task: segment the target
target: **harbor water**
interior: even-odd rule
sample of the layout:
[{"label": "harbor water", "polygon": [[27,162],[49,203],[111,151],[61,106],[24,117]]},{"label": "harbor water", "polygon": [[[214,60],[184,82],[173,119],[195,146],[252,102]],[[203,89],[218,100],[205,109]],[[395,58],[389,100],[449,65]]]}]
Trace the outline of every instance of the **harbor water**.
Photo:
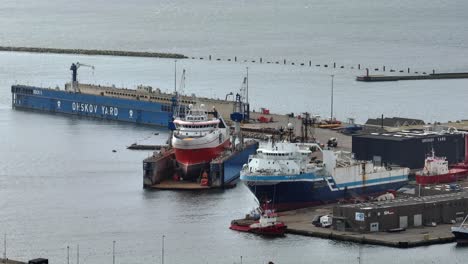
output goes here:
[{"label": "harbor water", "polygon": [[[462,1],[414,2],[336,1],[237,1],[148,1],[73,1],[56,0],[47,2],[6,0],[0,7],[0,45],[163,51],[182,53],[188,56],[244,57],[257,63],[190,59],[177,61],[178,76],[184,67],[187,71],[185,94],[224,98],[227,93],[239,90],[247,66],[249,70],[250,101],[254,109],[265,107],[280,113],[309,111],[327,117],[330,112],[330,74],[334,75],[334,112],[339,119],[353,117],[362,122],[381,115],[421,118],[427,122],[465,120],[468,107],[467,80],[412,81],[380,83],[362,83],[354,81],[355,76],[363,72],[349,66],[360,64],[376,67],[386,65],[401,69],[408,67],[420,71],[468,71],[467,58],[468,33],[462,26],[468,22],[463,12],[468,4]],[[163,144],[169,135],[165,129],[11,109],[10,85],[17,83],[50,87],[61,86],[71,78],[70,64],[77,61],[94,65],[97,69],[81,68],[77,77],[84,82],[133,88],[142,83],[170,91],[174,88],[174,61],[162,59],[18,53],[0,52],[0,208],[0,234],[7,234],[7,258],[24,260],[44,256],[54,263],[66,263],[69,245],[71,263],[76,263],[76,245],[80,245],[80,263],[103,263],[112,261],[112,242],[116,241],[116,263],[161,263],[162,235],[164,235],[164,263],[241,263],[261,263],[271,261],[278,263],[352,263],[361,254],[361,263],[438,263],[448,260],[463,264],[468,256],[468,249],[446,244],[405,250],[353,244],[292,235],[277,239],[267,239],[250,234],[238,233],[228,229],[231,220],[242,216],[256,205],[253,196],[243,184],[226,191],[198,192],[150,192],[142,189],[142,160],[152,152],[127,150],[126,146],[136,142],[143,144]],[[273,60],[314,61],[313,66],[258,64],[259,56]],[[314,66],[335,61],[347,67],[334,69]]]}]

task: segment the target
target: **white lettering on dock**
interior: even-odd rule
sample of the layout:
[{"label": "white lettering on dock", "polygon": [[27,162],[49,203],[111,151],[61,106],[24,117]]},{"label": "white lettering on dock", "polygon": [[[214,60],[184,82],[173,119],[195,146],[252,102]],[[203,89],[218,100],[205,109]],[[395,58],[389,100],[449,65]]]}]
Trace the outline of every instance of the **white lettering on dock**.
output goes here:
[{"label": "white lettering on dock", "polygon": [[115,107],[101,106],[101,112],[103,115],[118,116],[118,108]]},{"label": "white lettering on dock", "polygon": [[[89,104],[76,102],[72,102],[72,109],[73,111],[86,113],[97,114],[97,109],[98,111],[99,106],[94,104]],[[100,106],[102,116],[103,115],[118,116],[118,109],[117,107],[107,106]]]}]

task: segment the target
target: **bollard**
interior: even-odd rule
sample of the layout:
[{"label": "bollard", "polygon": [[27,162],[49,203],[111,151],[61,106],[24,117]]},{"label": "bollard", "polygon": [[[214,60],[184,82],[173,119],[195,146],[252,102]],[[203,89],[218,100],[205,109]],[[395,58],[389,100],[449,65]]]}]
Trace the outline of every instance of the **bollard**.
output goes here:
[{"label": "bollard", "polygon": [[304,63],[299,64],[302,66],[304,66]]},{"label": "bollard", "polygon": [[195,59],[195,57],[190,57],[193,59]]},{"label": "bollard", "polygon": [[211,55],[209,55],[209,60],[211,60]]},{"label": "bollard", "polygon": [[279,61],[274,62],[277,64],[279,64]]},{"label": "bollard", "polygon": [[398,71],[401,73],[402,73],[405,71],[403,70]]},{"label": "bollard", "polygon": [[366,68],[366,76],[369,76],[369,70],[370,69]]},{"label": "bollard", "polygon": [[344,68],[343,64],[342,66],[340,66],[341,69],[345,69]]},{"label": "bollard", "polygon": [[231,61],[231,59],[228,59],[228,61]]},{"label": "bollard", "polygon": [[408,66],[407,72],[410,73],[410,68]]},{"label": "bollard", "polygon": [[218,58],[215,60],[219,61],[222,59]]},{"label": "bollard", "polygon": [[286,59],[284,59],[284,64],[286,64]]},{"label": "bollard", "polygon": [[431,74],[435,74],[435,70],[433,68],[433,73]]},{"label": "bollard", "polygon": [[320,67],[320,64],[317,64],[314,66],[319,67]]},{"label": "bollard", "polygon": [[262,63],[262,58],[260,58],[260,63]]},{"label": "bollard", "polygon": [[358,63],[358,69],[362,68],[361,67],[360,63],[359,65]]},{"label": "bollard", "polygon": [[292,61],[291,65],[295,65],[294,61],[293,63]]},{"label": "bollard", "polygon": [[200,60],[203,60],[203,57],[200,57]]},{"label": "bollard", "polygon": [[309,68],[311,65],[311,61],[309,61]]},{"label": "bollard", "polygon": [[237,62],[237,57],[235,55],[234,61]]},{"label": "bollard", "polygon": [[328,67],[327,63],[326,65],[325,63],[324,67]]},{"label": "bollard", "polygon": [[383,71],[387,70],[386,69],[385,65],[384,67],[383,65]]},{"label": "bollard", "polygon": [[336,67],[336,63],[334,61],[333,66],[335,69]]},{"label": "bollard", "polygon": [[253,60],[252,59],[252,63],[255,63],[257,61]]},{"label": "bollard", "polygon": [[379,68],[376,68],[373,70],[378,71],[379,71]]}]

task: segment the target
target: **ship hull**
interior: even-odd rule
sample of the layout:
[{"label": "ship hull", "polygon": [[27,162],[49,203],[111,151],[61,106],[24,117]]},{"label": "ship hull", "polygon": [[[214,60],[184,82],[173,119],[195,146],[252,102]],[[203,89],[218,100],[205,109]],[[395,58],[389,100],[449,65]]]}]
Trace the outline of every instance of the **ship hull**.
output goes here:
[{"label": "ship hull", "polygon": [[455,237],[455,241],[459,244],[466,245],[468,244],[468,231],[466,228],[460,227],[452,227],[452,233]]},{"label": "ship hull", "polygon": [[35,110],[53,113],[68,114],[101,119],[127,122],[167,127],[171,120],[172,114],[170,104],[165,104],[154,102],[134,100],[107,96],[70,92],[62,90],[56,90],[29,86],[15,85],[11,87],[12,97],[12,107],[22,109]]},{"label": "ship hull", "polygon": [[416,180],[417,184],[426,185],[430,184],[451,183],[456,182],[458,179],[465,178],[468,172],[466,169],[450,169],[449,173],[437,175],[424,175],[416,174]]},{"label": "ship hull", "polygon": [[276,210],[281,211],[292,210],[296,209],[321,205],[329,203],[334,203],[343,200],[355,199],[359,197],[377,195],[382,194],[389,190],[396,190],[406,185],[407,181],[403,175],[402,178],[403,180],[350,188],[331,189],[325,180],[321,181],[281,181],[274,184],[270,184],[266,183],[260,184],[244,181],[250,190],[256,197],[260,203],[269,201]]},{"label": "ship hull", "polygon": [[175,155],[177,162],[179,170],[180,168],[181,177],[188,180],[195,180],[199,178],[205,170],[208,174],[210,167],[210,162],[223,154],[223,153],[230,145],[230,141],[226,140],[225,142],[215,147],[210,148],[190,149],[185,149],[175,148]]}]

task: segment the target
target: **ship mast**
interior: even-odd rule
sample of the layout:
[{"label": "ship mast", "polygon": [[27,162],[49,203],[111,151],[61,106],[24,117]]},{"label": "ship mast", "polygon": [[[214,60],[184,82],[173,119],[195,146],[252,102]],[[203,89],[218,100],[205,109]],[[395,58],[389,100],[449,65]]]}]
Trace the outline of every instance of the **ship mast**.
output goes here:
[{"label": "ship mast", "polygon": [[176,84],[177,80],[177,60],[175,60],[174,63],[174,91],[177,95],[177,88]]}]

